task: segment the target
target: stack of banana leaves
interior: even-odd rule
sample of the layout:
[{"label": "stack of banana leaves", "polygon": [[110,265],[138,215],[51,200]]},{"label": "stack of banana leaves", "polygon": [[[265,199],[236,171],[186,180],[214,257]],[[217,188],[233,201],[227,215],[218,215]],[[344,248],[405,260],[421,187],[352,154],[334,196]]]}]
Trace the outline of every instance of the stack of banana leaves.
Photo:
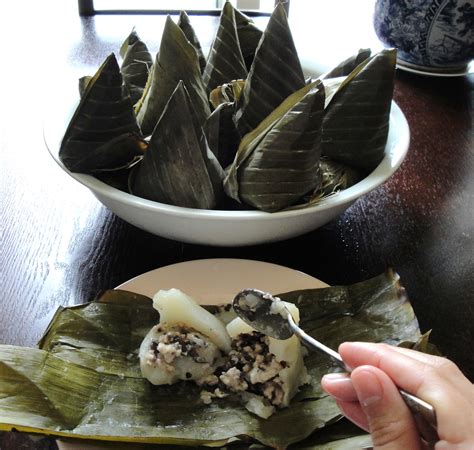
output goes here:
[{"label": "stack of banana leaves", "polygon": [[[185,381],[170,385],[155,386],[148,382],[140,372],[138,349],[148,330],[160,320],[150,298],[124,291],[111,290],[88,304],[59,308],[36,349],[0,344],[0,431],[14,430],[53,436],[63,439],[115,441],[126,449],[125,443],[157,444],[157,448],[175,446],[226,446],[230,448],[255,447],[320,449],[325,448],[351,449],[370,443],[369,436],[342,419],[335,402],[322,391],[320,381],[323,374],[338,370],[327,357],[311,352],[304,358],[309,375],[309,384],[303,385],[288,407],[279,410],[266,420],[255,416],[233,397],[218,398],[210,404],[202,403],[197,385]],[[280,295],[283,300],[297,304],[301,315],[300,327],[332,348],[347,340],[369,341],[405,345],[409,342],[419,342],[426,351],[427,339],[420,335],[417,319],[397,275],[390,270],[377,277],[351,285],[288,292]],[[222,306],[205,307],[218,317],[223,317]],[[222,299],[224,304],[232,299]]]},{"label": "stack of banana leaves", "polygon": [[69,171],[93,175],[119,189],[150,200],[185,207],[204,209],[257,209],[269,212],[313,205],[326,196],[355,184],[370,173],[383,159],[387,139],[395,70],[396,50],[387,49],[373,55],[369,49],[363,49],[317,79],[305,77],[292,36],[284,8],[280,3],[274,10],[264,31],[259,30],[250,20],[227,1],[222,10],[214,40],[206,58],[188,15],[182,11],[176,24],[170,16],[166,21],[158,53],[154,58],[134,29],[120,48],[121,64],[113,53],[108,56],[95,75],[80,79],[81,99],[65,133],[59,151],[60,158]]}]

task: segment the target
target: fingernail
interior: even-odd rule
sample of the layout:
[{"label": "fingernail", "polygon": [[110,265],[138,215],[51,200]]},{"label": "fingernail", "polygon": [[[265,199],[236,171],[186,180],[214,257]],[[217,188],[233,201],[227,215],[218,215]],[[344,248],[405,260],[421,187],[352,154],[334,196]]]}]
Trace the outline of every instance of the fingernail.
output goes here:
[{"label": "fingernail", "polygon": [[383,389],[377,377],[371,372],[367,370],[360,370],[357,375],[355,380],[353,376],[354,386],[360,402],[362,406],[367,407],[381,400],[383,396]]},{"label": "fingernail", "polygon": [[324,379],[331,382],[346,381],[349,379],[350,379],[348,374],[346,373],[330,373],[324,375],[323,378]]}]

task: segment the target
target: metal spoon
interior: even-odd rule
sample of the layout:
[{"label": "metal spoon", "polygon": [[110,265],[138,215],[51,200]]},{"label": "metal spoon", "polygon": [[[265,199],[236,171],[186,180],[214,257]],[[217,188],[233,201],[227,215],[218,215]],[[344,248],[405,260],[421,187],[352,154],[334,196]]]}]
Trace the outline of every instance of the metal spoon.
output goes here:
[{"label": "metal spoon", "polygon": [[[337,364],[350,374],[349,370],[338,353],[305,333],[295,322],[284,302],[268,293],[255,289],[244,289],[236,295],[233,301],[233,307],[237,315],[256,330],[276,339],[288,339],[294,334],[311,348],[328,356]],[[432,405],[399,388],[400,394],[412,412],[422,437],[429,443],[433,443],[439,440],[436,430],[437,423],[435,410]]]}]

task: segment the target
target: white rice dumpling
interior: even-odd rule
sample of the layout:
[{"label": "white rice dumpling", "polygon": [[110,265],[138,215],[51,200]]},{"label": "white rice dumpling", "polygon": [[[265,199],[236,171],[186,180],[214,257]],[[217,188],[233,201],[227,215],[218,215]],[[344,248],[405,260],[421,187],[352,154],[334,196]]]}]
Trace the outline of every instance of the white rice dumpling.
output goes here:
[{"label": "white rice dumpling", "polygon": [[171,289],[167,291],[160,290],[153,298],[153,306],[160,314],[160,322],[150,330],[141,344],[139,353],[141,373],[154,385],[172,384],[180,380],[199,380],[211,375],[222,362],[222,355],[230,350],[230,339],[222,322],[195,302],[192,298],[177,289]]},{"label": "white rice dumpling", "polygon": [[153,297],[153,307],[160,313],[160,323],[172,325],[184,323],[194,328],[209,337],[219,348],[225,352],[230,351],[230,339],[222,322],[209,312],[200,306],[194,299],[177,289],[171,289],[167,291],[160,291]]},{"label": "white rice dumpling", "polygon": [[[171,289],[167,291],[160,290],[153,298],[153,306],[160,314],[160,321],[148,332],[139,349],[140,365],[143,376],[155,385],[172,384],[182,380],[193,381],[202,388],[200,398],[205,403],[211,403],[214,398],[237,396],[248,410],[262,418],[267,418],[279,408],[287,407],[301,385],[308,382],[308,374],[303,362],[303,355],[300,342],[296,336],[283,340],[276,340],[256,331],[239,318],[235,318],[226,325],[217,317],[199,305],[190,297],[177,289]],[[294,304],[284,302],[285,306],[289,309],[296,321],[299,321],[299,310]]]},{"label": "white rice dumpling", "polygon": [[[240,363],[228,370],[235,379],[238,375],[241,382],[247,388],[239,390],[230,385],[230,390],[234,389],[241,395],[247,409],[261,417],[266,418],[275,412],[277,408],[286,407],[297,392],[299,387],[309,381],[307,370],[304,366],[302,348],[299,339],[295,336],[285,340],[278,340],[264,335],[256,331],[240,318],[236,318],[227,325],[227,330],[233,341],[233,350],[228,354],[231,362],[236,360]],[[285,306],[289,309],[295,321],[299,321],[299,310],[294,304],[285,302]]]}]

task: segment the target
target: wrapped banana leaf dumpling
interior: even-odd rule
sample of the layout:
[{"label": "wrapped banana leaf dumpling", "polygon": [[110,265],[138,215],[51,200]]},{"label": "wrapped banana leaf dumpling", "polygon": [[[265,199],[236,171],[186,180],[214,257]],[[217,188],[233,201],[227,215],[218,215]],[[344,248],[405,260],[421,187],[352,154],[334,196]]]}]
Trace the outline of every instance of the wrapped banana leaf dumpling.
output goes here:
[{"label": "wrapped banana leaf dumpling", "polygon": [[177,25],[181,29],[188,40],[194,47],[198,56],[199,64],[202,73],[206,65],[206,59],[203,52],[200,42],[190,21],[189,17],[185,11],[181,11],[179,17]]},{"label": "wrapped banana leaf dumpling", "polygon": [[254,23],[251,18],[235,8],[234,13],[236,24],[238,37],[241,50],[247,69],[250,70],[255,54],[257,48],[263,33]]},{"label": "wrapped banana leaf dumpling", "polygon": [[219,25],[216,36],[211,46],[206,66],[203,73],[203,79],[208,91],[209,92],[218,87],[232,80],[243,79],[247,78],[247,71],[240,47],[236,26],[234,8],[230,2],[226,2],[221,13]]},{"label": "wrapped banana leaf dumpling", "polygon": [[319,81],[315,81],[291,95],[250,133],[242,139],[234,161],[228,171],[224,184],[227,194],[236,200],[265,211],[276,211],[292,205],[308,192],[313,191],[321,181],[319,169],[321,130],[325,98],[324,87]]},{"label": "wrapped banana leaf dumpling", "polygon": [[150,69],[153,64],[153,59],[145,43],[139,37],[135,30],[133,30],[123,43],[120,49],[120,54],[123,59],[121,67],[121,72],[125,83],[128,88],[133,105],[141,98],[147,81]]},{"label": "wrapped banana leaf dumpling", "polygon": [[211,112],[207,92],[201,74],[198,56],[195,49],[178,25],[168,16],[166,21],[158,54],[142,97],[135,107],[138,122],[145,136],[151,135],[171,95],[180,81],[184,83],[192,101],[193,107],[200,125],[203,126]]},{"label": "wrapped banana leaf dumpling", "polygon": [[295,46],[284,7],[280,2],[272,14],[259,44],[240,99],[234,120],[242,137],[257,127],[259,123],[284,101],[288,96],[305,86],[305,79],[301,65]]},{"label": "wrapped banana leaf dumpling", "polygon": [[388,135],[390,110],[393,95],[396,58],[396,49],[385,49],[373,56],[362,61],[347,77],[343,77],[325,109],[323,124],[322,154],[332,159],[367,172],[371,171],[380,163],[383,158]]},{"label": "wrapped banana leaf dumpling", "polygon": [[369,174],[383,159],[388,136],[390,111],[393,92],[396,51],[389,48],[371,56],[370,48],[360,50],[317,79],[305,78],[282,3],[276,6],[263,32],[229,2],[225,2],[209,55],[205,61],[199,40],[185,12],[181,13],[177,24],[168,15],[154,64],[146,46],[133,30],[120,49],[124,60],[120,71],[114,56],[110,56],[94,77],[84,77],[80,82],[82,99],[61,143],[60,157],[69,170],[92,174],[110,185],[147,199],[184,207],[227,210],[258,210],[270,212],[314,206],[325,197],[348,187]]},{"label": "wrapped banana leaf dumpling", "polygon": [[130,175],[129,188],[132,194],[148,199],[173,205],[192,208],[209,209],[215,208],[223,193],[222,181],[224,173],[219,163],[209,148],[201,126],[194,110],[192,100],[181,80],[172,94],[150,139],[149,147],[142,161],[133,168]]},{"label": "wrapped banana leaf dumpling", "polygon": [[351,56],[326,73],[320,76],[321,79],[328,78],[335,78],[344,76],[348,76],[356,67],[370,57],[371,53],[371,49],[360,49],[358,53]]},{"label": "wrapped banana leaf dumpling", "polygon": [[92,79],[88,82],[83,96],[69,124],[60,146],[59,157],[66,167],[73,172],[91,173],[121,169],[132,165],[141,159],[146,148],[146,143],[143,139],[135,116],[128,90],[125,86],[115,55],[110,54]]}]

